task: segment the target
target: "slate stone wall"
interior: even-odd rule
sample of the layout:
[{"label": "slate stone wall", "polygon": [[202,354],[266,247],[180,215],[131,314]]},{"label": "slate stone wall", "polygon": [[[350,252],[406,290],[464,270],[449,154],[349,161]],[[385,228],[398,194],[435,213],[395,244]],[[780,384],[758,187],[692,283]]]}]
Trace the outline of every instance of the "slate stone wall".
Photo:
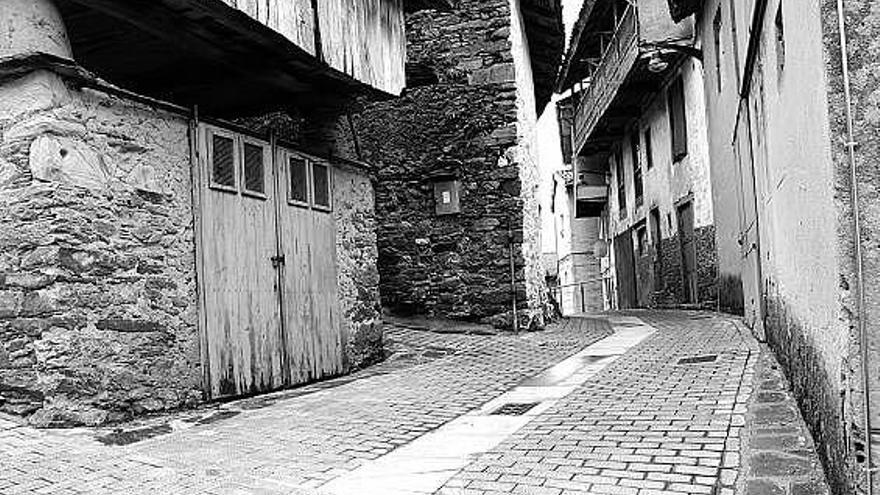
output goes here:
[{"label": "slate stone wall", "polygon": [[[515,290],[521,326],[542,325],[545,292],[540,263],[539,221],[534,186],[538,183],[534,154],[534,99],[528,60],[520,31],[509,0],[462,0],[452,13],[417,13],[407,18],[409,62],[433,70],[437,83],[408,89],[400,99],[366,106],[355,120],[365,160],[378,166],[377,201],[380,282],[382,303],[392,311],[488,322],[509,329],[512,321],[511,256],[515,267]],[[461,213],[441,217],[435,213],[433,176],[453,177],[461,183]]]},{"label": "slate stone wall", "polygon": [[377,264],[378,254],[376,239],[376,223],[373,188],[369,177],[361,170],[337,165],[334,170],[334,212],[337,228],[337,265],[339,284],[339,293],[343,314],[343,324],[347,326],[347,340],[346,355],[350,369],[363,367],[383,359],[381,308],[379,300],[379,276]]},{"label": "slate stone wall", "polygon": [[129,416],[195,404],[201,400],[197,321],[193,225],[187,122],[179,117],[90,91],[74,91],[54,74],[39,72],[0,86],[0,98],[6,111],[0,115],[0,369],[0,411],[28,416],[31,423],[42,426],[96,424]]},{"label": "slate stone wall", "polygon": [[[0,224],[0,412],[25,416],[36,426],[63,426],[107,423],[147,413],[192,406],[203,400],[197,310],[194,227],[188,118],[94,91],[74,89],[53,73],[37,72],[0,85]],[[346,360],[351,369],[367,365],[381,358],[382,342],[379,305],[374,201],[369,171],[341,164],[334,175],[334,214],[336,218],[339,292],[347,334]],[[298,120],[278,114],[243,122],[254,128],[269,126],[290,139],[302,133]]]}]

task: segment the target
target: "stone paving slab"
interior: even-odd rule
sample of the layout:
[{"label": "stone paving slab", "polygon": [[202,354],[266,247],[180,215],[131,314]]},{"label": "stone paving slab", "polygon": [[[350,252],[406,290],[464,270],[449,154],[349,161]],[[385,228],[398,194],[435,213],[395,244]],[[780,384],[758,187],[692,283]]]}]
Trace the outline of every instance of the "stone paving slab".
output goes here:
[{"label": "stone paving slab", "polygon": [[207,422],[170,421],[176,426],[172,432],[124,446],[108,446],[98,442],[93,430],[39,431],[12,422],[0,421],[0,493],[144,494],[266,494],[295,493],[319,486],[393,450],[474,409],[548,367],[607,335],[611,329],[600,320],[572,319],[548,331],[514,336],[447,335],[392,328],[387,337],[398,356],[357,376],[297,390],[223,406],[228,414]]},{"label": "stone paving slab", "polygon": [[[751,379],[752,355],[759,350],[755,341],[729,318],[705,313],[637,313],[641,319],[658,329],[657,333],[584,383],[579,389],[512,435],[509,439],[468,466],[437,492],[442,495],[487,495],[505,493],[568,495],[589,493],[631,495],[698,494],[733,493],[736,478],[721,480],[721,468],[738,469],[739,433],[745,419],[745,406],[751,390],[744,387]],[[679,364],[680,359],[697,358],[695,364]]]},{"label": "stone paving slab", "polygon": [[807,427],[799,413],[788,383],[772,353],[766,346],[762,346],[755,374],[754,392],[749,402],[740,455],[743,461],[743,468],[738,485],[739,492],[748,495],[828,495],[830,492],[826,482],[822,466],[815,452],[815,448]]}]

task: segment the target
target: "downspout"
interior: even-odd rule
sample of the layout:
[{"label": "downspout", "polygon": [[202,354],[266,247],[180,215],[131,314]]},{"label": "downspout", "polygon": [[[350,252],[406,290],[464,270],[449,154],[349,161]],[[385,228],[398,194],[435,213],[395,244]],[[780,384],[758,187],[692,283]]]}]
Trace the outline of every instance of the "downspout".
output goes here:
[{"label": "downspout", "polygon": [[873,495],[872,441],[870,407],[870,386],[868,360],[868,340],[866,320],[863,263],[863,249],[861,237],[861,215],[859,199],[858,171],[855,150],[858,144],[854,139],[852,99],[849,73],[844,0],[837,0],[838,25],[845,105],[846,129],[846,144],[850,176],[850,190],[853,214],[852,226],[854,241],[857,288],[857,320],[860,354],[860,369],[862,376],[863,396],[863,407],[865,440],[867,495]]}]

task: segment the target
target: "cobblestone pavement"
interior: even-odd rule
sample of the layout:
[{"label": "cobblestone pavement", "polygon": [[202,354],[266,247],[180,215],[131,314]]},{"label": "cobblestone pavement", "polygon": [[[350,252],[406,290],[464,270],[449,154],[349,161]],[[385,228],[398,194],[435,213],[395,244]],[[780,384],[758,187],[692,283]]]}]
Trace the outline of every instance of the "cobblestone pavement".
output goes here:
[{"label": "cobblestone pavement", "polygon": [[[707,313],[635,313],[658,332],[588,380],[581,387],[454,476],[438,493],[445,495],[491,495],[505,493],[560,495],[595,494],[646,495],[683,494],[731,494],[772,495],[790,492],[762,490],[777,487],[772,480],[746,482],[753,474],[741,475],[740,457],[751,456],[751,448],[763,441],[774,443],[774,439],[758,435],[751,446],[740,441],[746,419],[775,414],[752,401],[756,363],[774,363],[773,358],[733,319]],[[766,465],[762,452],[752,458],[761,476],[782,476],[793,466],[803,485],[817,491],[791,491],[796,494],[827,493],[815,454],[803,438],[798,436],[799,459],[777,455],[775,467]],[[774,411],[786,410],[786,416],[777,420],[800,421],[790,397],[773,397],[781,402]]]},{"label": "cobblestone pavement", "polygon": [[0,493],[7,495],[22,493],[75,494],[257,494],[292,493],[318,486],[392,450],[473,409],[611,332],[607,324],[598,320],[574,319],[545,332],[515,336],[444,335],[397,328],[387,332],[395,357],[360,374],[296,390],[221,406],[213,415],[196,420],[185,414],[146,429],[159,436],[121,446],[109,446],[98,441],[100,432],[89,430],[39,431],[0,418]]}]

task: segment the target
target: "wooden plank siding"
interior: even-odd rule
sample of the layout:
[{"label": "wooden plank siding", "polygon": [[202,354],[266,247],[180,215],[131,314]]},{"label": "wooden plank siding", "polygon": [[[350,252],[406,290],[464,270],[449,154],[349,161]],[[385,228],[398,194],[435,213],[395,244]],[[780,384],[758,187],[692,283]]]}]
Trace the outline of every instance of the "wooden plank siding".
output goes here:
[{"label": "wooden plank siding", "polygon": [[[405,85],[405,68],[406,48],[403,0],[321,0],[317,2],[318,10],[316,17],[311,0],[220,0],[228,5],[241,11],[280,34],[329,65],[359,81],[391,94],[399,95]],[[320,50],[316,50],[316,41],[319,37],[321,41]],[[317,33],[315,27],[315,18],[319,21]]]}]

